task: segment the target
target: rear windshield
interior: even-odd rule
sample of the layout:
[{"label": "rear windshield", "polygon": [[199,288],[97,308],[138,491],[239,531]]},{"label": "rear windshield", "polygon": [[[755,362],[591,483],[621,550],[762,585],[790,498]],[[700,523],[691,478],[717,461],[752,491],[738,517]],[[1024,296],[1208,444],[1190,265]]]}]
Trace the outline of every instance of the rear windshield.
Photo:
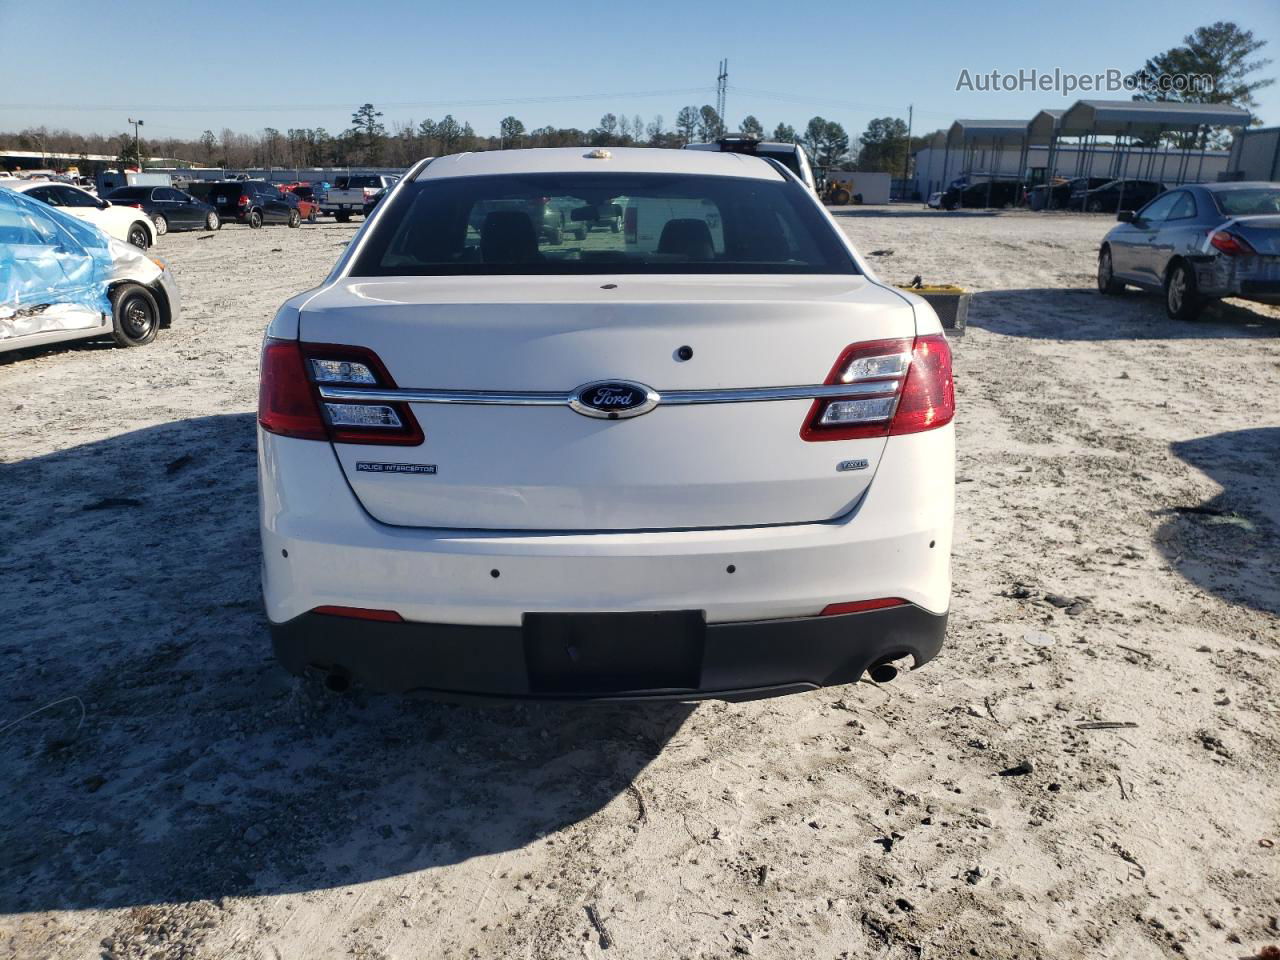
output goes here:
[{"label": "rear windshield", "polygon": [[251,189],[253,185],[238,181],[216,182],[210,187],[206,197],[207,202],[214,204],[237,204],[240,196]]},{"label": "rear windshield", "polygon": [[150,199],[153,187],[121,187],[112,191],[107,195],[106,199],[128,199],[139,200]]},{"label": "rear windshield", "polygon": [[639,273],[858,273],[849,252],[804,187],[792,181],[662,174],[593,173],[461,177],[417,182],[402,188],[381,214],[351,269],[353,276]]},{"label": "rear windshield", "polygon": [[1229,216],[1263,215],[1280,213],[1280,188],[1263,187],[1220,191],[1213,191],[1213,197],[1223,213]]},{"label": "rear windshield", "polygon": [[765,149],[759,149],[757,155],[778,161],[797,176],[803,180],[804,175],[799,160],[798,153],[794,150],[776,152]]},{"label": "rear windshield", "polygon": [[344,178],[337,178],[336,183],[339,189],[382,188],[381,178],[373,175],[358,175]]}]

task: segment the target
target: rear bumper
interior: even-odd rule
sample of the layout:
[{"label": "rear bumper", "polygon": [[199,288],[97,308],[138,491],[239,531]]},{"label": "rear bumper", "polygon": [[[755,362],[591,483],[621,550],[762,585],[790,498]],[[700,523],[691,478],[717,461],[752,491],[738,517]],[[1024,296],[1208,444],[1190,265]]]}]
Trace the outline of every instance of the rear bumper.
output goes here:
[{"label": "rear bumper", "polygon": [[1265,303],[1280,303],[1280,267],[1276,267],[1276,258],[1252,256],[1244,257],[1232,257],[1213,255],[1197,255],[1189,258],[1195,267],[1197,284],[1200,294],[1211,297],[1237,297]]},{"label": "rear bumper", "polygon": [[625,676],[605,681],[576,667],[577,653],[566,647],[562,661],[547,671],[547,649],[533,654],[528,627],[376,622],[310,613],[270,626],[276,655],[288,670],[298,675],[314,669],[351,678],[374,691],[397,693],[420,691],[448,699],[508,700],[531,699],[571,701],[636,700],[750,699],[857,681],[870,666],[911,655],[916,668],[936,656],[943,642],[948,614],[934,614],[910,604],[886,609],[834,616],[712,624],[685,649],[646,655],[647,645],[627,653],[634,676],[661,674],[670,667],[658,659],[687,659],[686,683],[658,687],[630,686]]},{"label": "rear bumper", "polygon": [[329,444],[259,432],[259,478],[264,598],[268,619],[286,623],[318,607],[330,605],[394,611],[409,622],[520,628],[526,612],[704,611],[708,625],[815,617],[829,604],[896,596],[935,614],[949,609],[953,500],[954,433],[951,425],[925,433],[893,438],[863,499],[851,513],[835,521],[774,527],[632,532],[483,531],[395,527],[373,521],[356,500]]}]

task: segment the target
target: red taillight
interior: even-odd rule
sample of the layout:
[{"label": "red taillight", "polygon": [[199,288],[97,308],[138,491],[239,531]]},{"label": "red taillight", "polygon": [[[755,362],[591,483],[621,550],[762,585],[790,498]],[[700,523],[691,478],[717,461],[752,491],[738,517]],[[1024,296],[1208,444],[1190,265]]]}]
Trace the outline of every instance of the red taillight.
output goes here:
[{"label": "red taillight", "polygon": [[401,615],[394,611],[341,606],[331,606],[327,605],[315,608],[310,612],[318,614],[382,622],[403,622]]},{"label": "red taillight", "polygon": [[358,397],[337,399],[321,398],[317,381],[322,378],[327,386],[353,388],[395,388],[395,383],[377,356],[369,349],[346,345],[311,344],[268,338],[263,345],[258,422],[269,432],[301,439],[328,440],[337,443],[413,446],[423,443],[423,433],[407,404],[378,401],[362,402]]},{"label": "red taillight", "polygon": [[1211,245],[1220,251],[1231,256],[1244,256],[1256,254],[1254,248],[1243,238],[1224,230],[1215,230],[1210,234],[1209,239]]},{"label": "red taillight", "polygon": [[938,334],[914,339],[873,341],[851,345],[843,351],[825,381],[825,385],[850,384],[850,395],[815,399],[801,431],[801,438],[807,441],[847,440],[915,433],[945,425],[955,416],[950,351],[945,336]]},{"label": "red taillight", "polygon": [[876,599],[828,604],[821,612],[820,616],[828,616],[863,612],[899,606],[908,604],[906,600],[901,598],[881,598]]},{"label": "red taillight", "polygon": [[258,421],[264,430],[278,435],[302,439],[317,440],[328,440],[326,425],[321,415],[312,385],[306,373],[305,362],[298,341],[267,338],[264,343],[261,356]]},{"label": "red taillight", "polygon": [[246,194],[241,194],[238,200],[238,205],[243,207],[249,205],[250,201],[250,197]]},{"label": "red taillight", "polygon": [[944,426],[954,418],[955,406],[951,353],[945,335],[937,334],[916,339],[911,363],[896,413],[889,431],[890,435],[912,434]]}]

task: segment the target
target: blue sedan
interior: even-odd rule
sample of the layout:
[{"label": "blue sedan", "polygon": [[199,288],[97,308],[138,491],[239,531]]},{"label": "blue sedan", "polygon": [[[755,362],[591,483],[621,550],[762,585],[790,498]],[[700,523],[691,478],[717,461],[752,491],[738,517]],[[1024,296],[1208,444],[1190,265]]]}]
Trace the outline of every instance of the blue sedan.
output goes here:
[{"label": "blue sedan", "polygon": [[1167,314],[1173,319],[1194,320],[1209,299],[1236,297],[1264,303],[1280,304],[1280,183],[1236,182],[1192,185],[1168,190],[1135,212],[1123,210],[1118,213],[1119,222],[1104,238],[1099,249],[1097,283],[1102,294],[1120,294],[1129,285],[1164,293]]}]

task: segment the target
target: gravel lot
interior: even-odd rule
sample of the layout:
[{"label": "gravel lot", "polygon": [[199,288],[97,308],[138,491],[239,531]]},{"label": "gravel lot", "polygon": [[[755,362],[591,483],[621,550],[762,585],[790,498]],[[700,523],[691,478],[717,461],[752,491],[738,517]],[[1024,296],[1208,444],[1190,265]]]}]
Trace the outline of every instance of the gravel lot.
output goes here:
[{"label": "gravel lot", "polygon": [[958,282],[975,290],[968,335],[957,343],[959,473],[954,605],[948,647],[928,668],[899,678],[744,705],[472,708],[358,695],[336,697],[285,676],[271,658],[258,595],[253,415],[260,331],[283,298],[320,280],[356,225],[169,235],[159,244],[186,296],[186,315],[145,350],[86,345],[0,356],[0,475],[8,499],[0,520],[0,647],[5,659],[0,740],[0,957],[27,958],[725,958],[1241,958],[1280,938],[1280,409],[1280,311],[1229,304],[1194,326],[1167,322],[1157,298],[1097,296],[1092,279],[1094,249],[1109,222],[1100,217],[846,208],[836,215],[888,281]]}]

